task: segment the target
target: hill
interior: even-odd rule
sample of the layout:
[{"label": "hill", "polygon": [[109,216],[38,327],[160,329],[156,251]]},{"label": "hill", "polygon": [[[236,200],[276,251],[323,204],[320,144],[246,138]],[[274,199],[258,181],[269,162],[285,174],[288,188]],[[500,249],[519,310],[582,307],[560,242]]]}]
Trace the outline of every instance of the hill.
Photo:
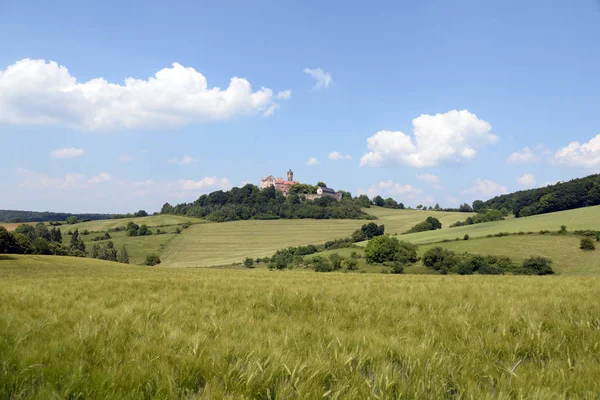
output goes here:
[{"label": "hill", "polygon": [[478,205],[476,208],[492,208],[500,210],[504,208],[513,212],[515,216],[522,217],[566,210],[595,205],[600,205],[600,175],[596,174],[581,178],[574,179],[567,182],[561,182],[541,188],[520,191],[495,197]]},{"label": "hill", "polygon": [[600,277],[399,276],[375,274],[321,274],[298,271],[272,272],[263,270],[175,269],[133,266],[88,259],[45,256],[0,256],[0,352],[2,359],[0,398],[94,398],[98,393],[107,398],[323,398],[439,398],[478,398],[593,398],[600,390],[600,363],[598,359]]},{"label": "hill", "polygon": [[473,238],[496,234],[502,232],[514,233],[519,232],[537,232],[541,230],[546,230],[557,231],[561,225],[566,225],[569,230],[584,229],[597,229],[600,225],[600,206],[589,207],[522,218],[515,218],[504,220],[464,226],[446,229],[402,235],[399,239],[417,244],[433,243],[445,240],[453,240],[457,238],[462,239],[466,233]]}]

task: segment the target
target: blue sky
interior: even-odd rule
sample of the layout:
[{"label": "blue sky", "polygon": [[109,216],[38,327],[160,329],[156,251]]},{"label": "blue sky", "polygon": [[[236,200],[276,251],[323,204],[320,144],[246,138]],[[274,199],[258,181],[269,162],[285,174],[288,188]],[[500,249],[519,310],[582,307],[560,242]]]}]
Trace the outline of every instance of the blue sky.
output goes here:
[{"label": "blue sky", "polygon": [[592,0],[573,2],[544,1],[296,2],[187,2],[107,1],[96,3],[76,1],[36,2],[0,2],[0,138],[4,155],[0,168],[0,208],[88,212],[127,212],[142,208],[155,212],[163,204],[194,200],[199,194],[259,180],[270,173],[281,177],[291,167],[297,180],[309,183],[324,181],[334,188],[392,197],[407,204],[450,205],[599,172],[600,162],[600,2]]}]

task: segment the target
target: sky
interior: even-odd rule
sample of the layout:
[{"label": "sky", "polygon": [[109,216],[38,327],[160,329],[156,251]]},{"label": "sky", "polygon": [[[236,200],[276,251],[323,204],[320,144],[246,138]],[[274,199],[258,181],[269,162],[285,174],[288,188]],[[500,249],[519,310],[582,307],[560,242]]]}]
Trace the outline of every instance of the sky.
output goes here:
[{"label": "sky", "polygon": [[290,167],[299,182],[314,184],[322,180],[335,189],[393,198],[409,206],[438,204],[447,207],[600,172],[600,4],[597,0],[565,1],[388,1],[366,2],[342,1],[114,1],[92,2],[60,1],[0,1],[0,209],[76,212],[124,213],[144,209],[157,212],[164,203],[192,202],[201,194],[251,183],[259,185],[261,176],[283,176]]}]

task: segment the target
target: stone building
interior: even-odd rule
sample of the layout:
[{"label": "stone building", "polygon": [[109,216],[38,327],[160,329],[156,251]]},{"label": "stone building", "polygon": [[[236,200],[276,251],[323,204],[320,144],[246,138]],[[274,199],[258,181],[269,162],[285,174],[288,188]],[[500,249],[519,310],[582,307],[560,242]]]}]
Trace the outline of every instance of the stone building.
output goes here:
[{"label": "stone building", "polygon": [[[262,190],[272,186],[277,191],[282,192],[283,196],[288,196],[288,192],[292,185],[300,183],[298,181],[294,181],[294,172],[290,169],[287,173],[287,181],[280,177],[276,178],[272,175],[270,175],[265,178],[261,178],[260,188]],[[326,196],[335,198],[338,202],[341,200],[343,195],[341,191],[336,192],[335,190],[325,187],[318,187],[316,194],[307,194],[303,195],[307,200],[312,200]]]},{"label": "stone building", "polygon": [[286,196],[290,187],[295,184],[299,183],[293,179],[294,172],[290,169],[287,173],[287,181],[280,177],[276,178],[272,175],[265,178],[261,178],[260,188],[263,189],[273,186],[276,190],[281,192]]}]

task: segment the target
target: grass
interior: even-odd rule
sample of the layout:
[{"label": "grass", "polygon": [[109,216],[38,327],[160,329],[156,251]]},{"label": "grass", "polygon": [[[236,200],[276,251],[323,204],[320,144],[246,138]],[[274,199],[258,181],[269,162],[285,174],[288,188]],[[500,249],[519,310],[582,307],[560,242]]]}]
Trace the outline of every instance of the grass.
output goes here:
[{"label": "grass", "polygon": [[423,253],[431,247],[440,246],[458,252],[468,252],[478,254],[503,255],[508,256],[515,262],[521,263],[526,258],[533,256],[544,256],[553,260],[553,269],[560,274],[571,275],[600,275],[600,251],[584,251],[579,248],[581,238],[570,235],[535,235],[529,236],[511,236],[487,238],[466,241],[462,240],[436,244],[419,246],[419,254]]},{"label": "grass", "polygon": [[427,217],[432,216],[439,219],[444,230],[455,222],[464,220],[468,217],[474,215],[474,213],[453,212],[427,211],[411,209],[406,209],[400,210],[371,206],[373,207],[362,209],[366,212],[379,218],[379,221],[374,222],[385,225],[386,232],[391,234],[395,233],[400,234],[405,232],[418,223],[423,222]]},{"label": "grass", "polygon": [[456,238],[462,239],[466,233],[472,238],[503,232],[515,233],[516,232],[536,232],[543,230],[558,231],[561,225],[566,225],[569,231],[580,229],[596,229],[600,224],[600,206],[594,206],[559,212],[538,215],[522,218],[512,218],[502,221],[498,221],[426,232],[403,235],[398,237],[401,240],[409,241],[416,244],[439,242],[445,239],[452,240]]},{"label": "grass", "polygon": [[403,276],[372,274],[321,274],[304,271],[271,272],[263,270],[189,269],[136,267],[96,260],[45,256],[1,256],[0,271],[0,398],[155,398],[160,399],[271,398],[596,398],[600,390],[600,302],[600,277],[432,276]]},{"label": "grass", "polygon": [[202,219],[175,215],[164,215],[160,215],[141,217],[90,221],[69,225],[66,224],[61,226],[61,231],[67,232],[69,230],[73,230],[77,229],[81,231],[85,229],[89,231],[105,231],[109,229],[126,226],[128,222],[132,221],[138,225],[146,224],[150,227],[175,225],[190,222],[194,224],[199,223],[207,223],[208,221]]},{"label": "grass", "polygon": [[319,244],[329,240],[350,236],[353,231],[363,225],[367,221],[351,220],[269,220],[267,221],[239,221],[215,224],[205,224],[193,225],[171,241],[161,256],[163,263],[170,266],[199,267],[222,265],[242,262],[245,257],[259,257],[270,256],[277,250],[285,247],[312,244]]}]

